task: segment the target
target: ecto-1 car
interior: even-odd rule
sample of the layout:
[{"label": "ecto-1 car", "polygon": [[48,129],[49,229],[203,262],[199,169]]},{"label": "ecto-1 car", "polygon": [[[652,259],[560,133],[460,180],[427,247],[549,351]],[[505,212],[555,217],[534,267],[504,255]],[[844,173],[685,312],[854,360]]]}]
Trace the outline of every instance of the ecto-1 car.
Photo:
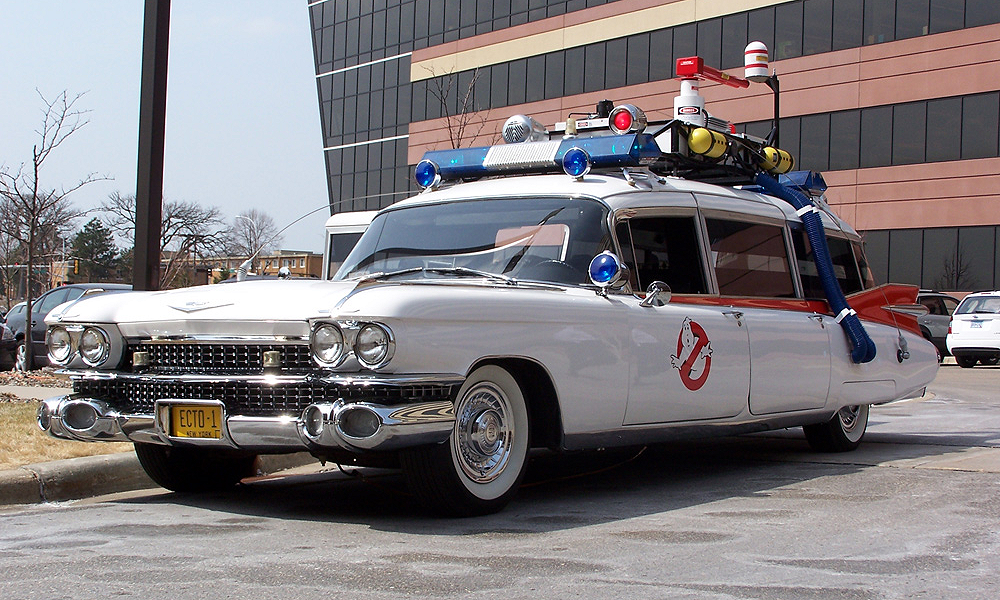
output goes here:
[{"label": "ecto-1 car", "polygon": [[777,179],[763,141],[722,131],[725,153],[707,158],[690,150],[699,127],[676,119],[650,134],[641,111],[625,104],[577,124],[560,124],[565,135],[530,141],[540,127],[521,116],[507,145],[428,153],[415,172],[425,191],[379,212],[331,281],[249,281],[228,285],[94,297],[49,317],[49,359],[72,373],[74,393],[44,402],[38,424],[55,437],[92,441],[132,441],[142,465],[154,481],[172,490],[199,491],[234,485],[249,473],[256,454],[308,452],[320,459],[344,464],[400,467],[418,498],[433,510],[458,516],[497,512],[515,495],[534,447],[565,451],[802,426],[811,446],[822,451],[849,451],[861,443],[871,405],[919,395],[937,372],[936,352],[921,335],[911,309],[916,287],[873,285],[858,234],[821,200],[822,179],[813,173]]}]

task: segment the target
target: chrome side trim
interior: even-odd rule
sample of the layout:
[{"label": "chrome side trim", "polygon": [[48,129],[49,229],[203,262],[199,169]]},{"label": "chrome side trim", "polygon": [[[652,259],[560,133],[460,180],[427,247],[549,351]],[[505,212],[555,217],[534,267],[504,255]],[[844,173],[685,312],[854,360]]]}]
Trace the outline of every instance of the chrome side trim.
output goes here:
[{"label": "chrome side trim", "polygon": [[273,375],[214,375],[192,374],[148,374],[100,371],[61,370],[57,373],[69,375],[73,379],[100,381],[124,380],[131,381],[190,383],[219,383],[234,382],[255,383],[267,385],[306,383],[318,383],[334,385],[352,385],[363,386],[378,385],[393,386],[416,385],[460,385],[465,381],[465,377],[457,374],[429,374],[407,375],[379,374]]}]

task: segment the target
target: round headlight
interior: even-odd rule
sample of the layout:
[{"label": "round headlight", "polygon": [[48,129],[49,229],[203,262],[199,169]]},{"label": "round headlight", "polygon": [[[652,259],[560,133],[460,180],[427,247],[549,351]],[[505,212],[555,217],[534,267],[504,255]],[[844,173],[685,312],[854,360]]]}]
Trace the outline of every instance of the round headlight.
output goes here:
[{"label": "round headlight", "polygon": [[82,358],[85,363],[90,366],[95,367],[99,366],[107,359],[110,352],[110,344],[106,333],[100,329],[93,327],[87,327],[81,335],[79,345],[79,351]]},{"label": "round headlight", "polygon": [[48,338],[48,351],[50,359],[58,364],[63,365],[67,364],[71,359],[73,354],[72,341],[69,333],[64,327],[55,327],[49,331]]},{"label": "round headlight", "polygon": [[377,324],[369,323],[362,326],[355,337],[354,352],[358,360],[365,366],[369,368],[377,368],[385,365],[391,359],[393,344],[391,335],[386,328]]},{"label": "round headlight", "polygon": [[321,324],[314,329],[311,335],[311,350],[314,357],[317,362],[324,366],[334,366],[340,362],[343,356],[344,338],[340,329],[334,325],[330,324]]}]

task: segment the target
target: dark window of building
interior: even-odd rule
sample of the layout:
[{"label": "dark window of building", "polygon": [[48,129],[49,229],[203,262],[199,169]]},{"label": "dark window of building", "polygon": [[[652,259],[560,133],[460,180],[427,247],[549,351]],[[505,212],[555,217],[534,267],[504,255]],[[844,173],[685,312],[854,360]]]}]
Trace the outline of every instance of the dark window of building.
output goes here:
[{"label": "dark window of building", "polygon": [[564,73],[564,52],[555,52],[545,55],[545,86],[544,97],[548,99],[562,97],[565,76]]},{"label": "dark window of building", "polygon": [[605,71],[605,89],[612,89],[626,86],[626,74],[628,54],[627,38],[619,38],[610,40],[606,44]]},{"label": "dark window of building", "polygon": [[777,144],[779,148],[783,149],[791,154],[794,160],[798,161],[801,154],[800,147],[800,140],[801,120],[798,116],[791,118],[782,118],[780,121],[780,136]]},{"label": "dark window of building", "polygon": [[996,23],[1000,22],[1000,4],[994,0],[966,0],[965,11],[965,27],[974,27]]},{"label": "dark window of building", "polygon": [[726,69],[738,68],[744,66],[744,53],[747,43],[753,40],[748,40],[748,16],[746,12],[722,17],[722,43],[721,68]]},{"label": "dark window of building", "polygon": [[869,167],[882,166],[890,164],[892,147],[892,106],[887,106],[862,109],[861,114],[861,138],[860,142],[861,154],[860,167],[865,168]]},{"label": "dark window of building", "polygon": [[650,46],[649,81],[658,81],[670,79],[673,75],[675,61],[672,49],[673,45],[673,29],[663,29],[650,32]]},{"label": "dark window of building", "polygon": [[509,62],[508,86],[508,104],[513,105],[524,103],[526,98],[527,72],[527,61],[524,59]]},{"label": "dark window of building", "polygon": [[526,71],[527,75],[526,88],[526,102],[533,102],[541,100],[545,98],[545,63],[546,57],[543,55],[528,57]]},{"label": "dark window of building", "polygon": [[801,169],[823,171],[829,169],[830,137],[830,114],[819,114],[801,117],[800,150],[799,164]]},{"label": "dark window of building", "polygon": [[790,2],[792,3],[781,4],[775,7],[775,35],[774,60],[779,60],[797,57],[802,55],[803,19],[803,7],[801,2]]},{"label": "dark window of building", "polygon": [[584,53],[584,47],[568,48],[565,53],[565,95],[572,95],[581,94],[584,90],[584,72],[585,68]]},{"label": "dark window of building", "polygon": [[895,0],[866,0],[864,7],[864,44],[868,45],[888,42],[894,40],[895,24]]},{"label": "dark window of building", "polygon": [[900,283],[915,285],[921,285],[923,245],[922,247],[923,229],[900,229],[889,231],[889,257],[887,282]]},{"label": "dark window of building", "polygon": [[962,159],[991,157],[997,156],[998,142],[998,120],[1000,108],[999,98],[996,92],[963,97],[962,128]]},{"label": "dark window of building", "polygon": [[961,135],[956,134],[962,130],[962,97],[957,97],[927,101],[927,122],[926,161],[935,162],[957,160],[961,159]]},{"label": "dark window of building", "polygon": [[749,41],[760,41],[766,45],[770,52],[773,52],[774,47],[775,33],[774,27],[775,19],[774,7],[759,9],[748,12],[748,35]]},{"label": "dark window of building", "polygon": [[696,24],[693,23],[673,28],[673,37],[672,52],[675,64],[671,64],[671,72],[675,72],[675,67],[676,59],[693,56],[697,54],[697,33]]},{"label": "dark window of building", "polygon": [[859,164],[860,144],[860,110],[850,110],[831,113],[830,138],[830,158],[829,169],[834,170],[857,169]]},{"label": "dark window of building", "polygon": [[953,283],[954,277],[955,258],[957,249],[958,232],[956,228],[936,228],[924,230],[922,272],[921,286],[929,288],[950,290],[956,288]]},{"label": "dark window of building", "polygon": [[587,92],[597,91],[605,89],[605,56],[606,52],[605,47],[605,43],[600,43],[592,44],[585,46],[584,83],[584,91]]},{"label": "dark window of building", "polygon": [[995,268],[994,262],[995,250],[995,227],[969,227],[959,228],[958,245],[955,259],[954,272],[957,285],[947,289],[956,290],[996,289],[992,278]]},{"label": "dark window of building", "polygon": [[768,297],[795,297],[782,228],[778,226],[708,218],[706,222],[712,255],[720,294],[725,295]]},{"label": "dark window of building", "polygon": [[803,45],[802,54],[809,55],[828,52],[832,49],[833,22],[833,0],[806,0],[803,4]]},{"label": "dark window of building", "polygon": [[903,39],[922,36],[929,34],[929,25],[930,13],[929,0],[896,0],[896,12],[895,39]]},{"label": "dark window of building", "polygon": [[490,66],[491,89],[490,87],[491,97],[490,106],[495,108],[508,105],[508,64],[504,63]]},{"label": "dark window of building", "polygon": [[641,34],[627,38],[626,81],[626,85],[632,85],[647,82],[651,80],[649,73],[649,65],[651,56],[650,49],[650,38],[649,34]]},{"label": "dark window of building", "polygon": [[916,102],[897,105],[893,108],[892,164],[897,165],[920,163],[925,161],[926,102]]},{"label": "dark window of building", "polygon": [[937,33],[961,29],[964,24],[965,5],[965,0],[930,0],[930,33]]},{"label": "dark window of building", "polygon": [[704,59],[706,65],[710,65],[716,68],[721,64],[722,60],[721,52],[722,48],[722,18],[717,18],[699,22],[698,21],[696,31],[696,41],[697,55]]},{"label": "dark window of building", "polygon": [[836,50],[859,47],[862,41],[863,33],[864,14],[863,9],[864,4],[863,0],[835,0],[833,19],[833,36],[832,49]]}]

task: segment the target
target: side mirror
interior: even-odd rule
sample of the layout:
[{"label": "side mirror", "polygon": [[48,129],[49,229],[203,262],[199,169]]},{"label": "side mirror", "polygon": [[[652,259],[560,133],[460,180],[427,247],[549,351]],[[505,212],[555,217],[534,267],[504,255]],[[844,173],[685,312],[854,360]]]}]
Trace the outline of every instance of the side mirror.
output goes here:
[{"label": "side mirror", "polygon": [[646,307],[655,306],[662,306],[670,302],[672,294],[669,285],[661,281],[653,281],[648,287],[646,293],[646,297],[640,302],[640,306]]},{"label": "side mirror", "polygon": [[609,290],[621,290],[628,281],[628,268],[616,255],[609,251],[605,251],[593,258],[588,270],[591,281],[600,288],[598,294],[606,297]]}]

